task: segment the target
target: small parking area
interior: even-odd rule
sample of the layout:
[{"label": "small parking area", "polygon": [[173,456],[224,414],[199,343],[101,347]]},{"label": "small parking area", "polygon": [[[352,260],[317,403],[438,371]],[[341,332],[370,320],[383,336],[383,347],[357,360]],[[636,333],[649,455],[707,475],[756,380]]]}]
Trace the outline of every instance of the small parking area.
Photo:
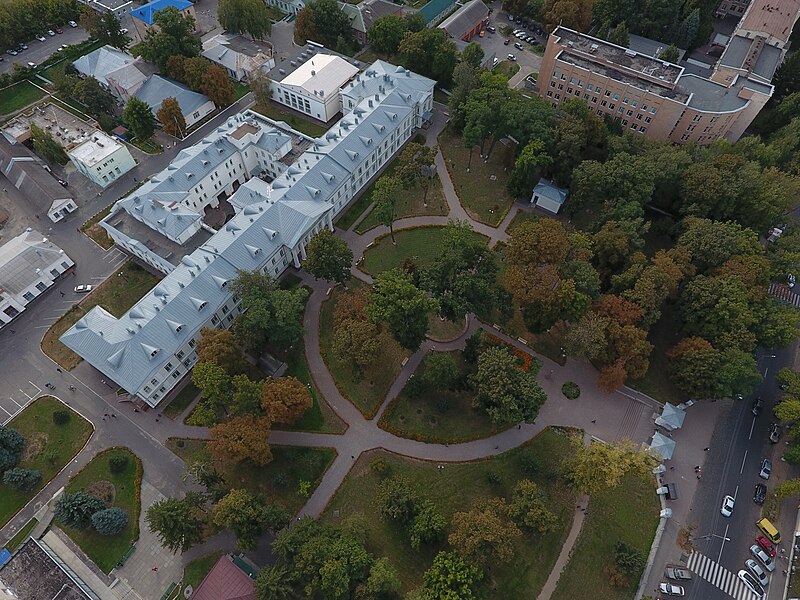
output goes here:
[{"label": "small parking area", "polygon": [[42,388],[29,380],[15,389],[9,388],[4,389],[5,394],[0,399],[0,424],[4,424],[8,422],[42,392]]},{"label": "small parking area", "polygon": [[[508,14],[500,9],[500,3],[495,3],[491,6],[494,9],[489,18],[489,26],[497,30],[493,33],[487,30],[484,38],[476,37],[471,40],[482,46],[487,57],[493,55],[498,59],[498,63],[507,60],[507,54],[513,54],[520,69],[520,73],[510,82],[514,87],[532,72],[538,73],[542,61],[542,57],[533,53],[530,44],[520,41],[513,36],[507,37],[502,34],[502,28],[508,26],[515,30],[523,27],[519,24],[509,21]],[[546,36],[537,34],[530,30],[525,30],[535,36],[541,45],[546,44]],[[523,50],[513,47],[516,42],[521,43]],[[503,42],[509,41],[508,46]]]},{"label": "small parking area", "polygon": [[63,44],[71,45],[86,41],[90,35],[81,27],[73,28],[66,24],[60,28],[63,33],[52,36],[47,35],[46,31],[42,32],[45,38],[44,42],[33,39],[25,43],[29,48],[15,56],[7,54],[2,55],[3,60],[0,64],[0,72],[12,72],[14,62],[24,66],[31,62],[40,65]]}]

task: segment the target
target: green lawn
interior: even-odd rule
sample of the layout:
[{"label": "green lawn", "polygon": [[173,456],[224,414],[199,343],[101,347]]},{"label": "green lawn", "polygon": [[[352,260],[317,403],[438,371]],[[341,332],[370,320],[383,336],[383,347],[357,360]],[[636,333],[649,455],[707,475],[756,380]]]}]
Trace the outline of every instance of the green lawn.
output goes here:
[{"label": "green lawn", "polygon": [[[380,238],[366,251],[361,266],[365,271],[373,275],[377,275],[389,269],[401,266],[405,260],[412,258],[416,261],[418,267],[423,268],[431,265],[434,259],[438,256],[444,227],[421,227],[419,228],[396,231],[395,236],[397,244],[393,246],[391,236],[387,235]],[[478,233],[474,233],[475,238],[487,241],[486,237]]]},{"label": "green lawn", "polygon": [[[473,149],[471,164],[469,159],[470,151],[464,145],[463,138],[452,133],[451,129],[447,129],[439,135],[439,145],[442,150],[455,190],[468,214],[476,220],[495,226],[501,222],[514,200],[506,190],[509,175],[514,163],[515,148],[506,146],[498,140],[494,147],[488,163],[481,159],[479,145]],[[487,138],[484,150],[488,152],[492,140]],[[466,172],[469,165],[471,172]]]},{"label": "green lawn", "polygon": [[514,228],[526,222],[532,222],[538,220],[540,217],[536,214],[525,211],[520,210],[516,214],[507,228],[507,232],[510,233],[514,230]]},{"label": "green lawn", "polygon": [[440,318],[437,313],[429,313],[428,320],[429,327],[427,336],[436,341],[449,341],[455,339],[461,335],[466,328],[466,319],[455,322],[445,319]]},{"label": "green lawn", "polygon": [[[336,303],[342,292],[342,287],[336,287],[327,301],[323,303],[320,316],[320,350],[328,368],[340,392],[348,399],[368,418],[374,416],[402,367],[401,363],[408,355],[387,332],[381,332],[381,355],[377,357],[372,366],[364,371],[363,376],[358,376],[350,362],[340,360],[332,350],[333,330],[333,317]],[[357,280],[351,280],[348,285],[352,288],[365,285]]]},{"label": "green lawn", "polygon": [[105,249],[110,249],[113,245],[113,241],[107,233],[98,223],[109,214],[114,204],[113,203],[108,206],[86,221],[80,228],[84,233],[100,246]]},{"label": "green lawn", "polygon": [[[246,462],[238,465],[218,465],[225,480],[228,489],[243,488],[254,494],[262,494],[270,500],[280,504],[294,514],[305,504],[306,498],[299,495],[298,490],[300,481],[307,481],[311,483],[310,492],[314,490],[336,454],[335,449],[302,447],[272,446],[273,461],[263,467]],[[168,438],[165,446],[188,464],[199,461],[210,461],[205,440]],[[183,447],[178,446],[182,441]]]},{"label": "green lawn", "polygon": [[[473,502],[499,496],[509,497],[516,482],[527,476],[539,484],[549,507],[558,517],[557,528],[544,537],[526,533],[517,544],[518,549],[511,563],[492,568],[486,590],[496,590],[485,596],[498,599],[536,598],[551,570],[570,527],[574,510],[575,494],[558,476],[561,462],[571,447],[566,435],[555,429],[547,429],[525,446],[488,460],[446,465],[444,469],[437,468],[437,463],[411,460],[380,450],[371,452],[359,458],[322,516],[325,521],[340,522],[351,515],[362,514],[367,525],[367,548],[377,556],[386,556],[397,569],[405,592],[420,585],[423,572],[431,565],[434,555],[446,545],[424,546],[417,552],[412,550],[403,529],[381,519],[373,503],[380,476],[369,467],[372,461],[380,456],[389,466],[392,474],[405,476],[414,486],[420,496],[433,502],[449,522],[453,512],[469,509]],[[521,469],[522,455],[531,453],[540,467],[534,476],[525,475]],[[499,483],[490,483],[487,477],[490,472]],[[337,510],[340,518],[333,516]],[[586,597],[579,594],[573,598]]]},{"label": "green lawn", "polygon": [[276,121],[282,121],[286,123],[291,127],[311,137],[319,137],[327,132],[327,128],[322,124],[300,116],[300,114],[280,104],[271,101],[266,105],[258,104],[253,107],[253,110],[267,117]]},{"label": "green lawn", "polygon": [[[423,190],[419,185],[409,190],[402,190],[396,204],[396,218],[399,219],[412,216],[431,215],[445,216],[449,211],[440,180],[437,176],[429,187],[426,207],[423,202],[424,195]],[[357,233],[361,234],[381,224],[373,209],[356,228]],[[364,195],[369,197],[371,203],[372,186]]]},{"label": "green lawn", "polygon": [[[61,402],[50,396],[44,396],[36,399],[7,424],[25,437],[26,443],[19,466],[23,468],[36,469],[42,472],[42,481],[35,490],[28,492],[18,491],[0,483],[0,525],[4,524],[15,514],[71,460],[85,444],[92,432],[92,425],[77,413]],[[53,423],[52,415],[55,410],[66,410],[70,415],[69,421],[63,425],[57,425]]]},{"label": "green lawn", "polygon": [[371,191],[372,187],[371,187],[362,194],[358,199],[353,202],[345,212],[341,213],[335,223],[336,227],[346,231],[350,229],[355,222],[369,206],[371,203]]},{"label": "green lawn", "polygon": [[[139,535],[140,491],[142,472],[141,460],[127,448],[118,446],[100,452],[76,475],[72,478],[65,490],[71,493],[82,490],[92,493],[94,486],[100,482],[105,485],[110,482],[114,489],[114,497],[109,506],[119,507],[128,513],[129,523],[121,533],[112,536],[100,535],[91,528],[83,530],[67,527],[62,528],[70,537],[104,573],[108,573],[115,566]],[[112,456],[124,456],[128,458],[127,467],[120,473],[112,473],[108,462]]]},{"label": "green lawn", "polygon": [[160,278],[145,270],[132,261],[128,261],[80,302],[68,311],[47,330],[42,341],[42,351],[63,368],[70,370],[79,364],[82,359],[59,341],[59,337],[95,306],[100,305],[116,317],[120,317],[156,285]]},{"label": "green lawn", "polygon": [[520,69],[519,63],[509,61],[507,60],[503,60],[497,64],[493,71],[497,74],[501,74],[509,79],[515,75]]},{"label": "green lawn", "polygon": [[38,520],[35,518],[31,518],[8,542],[5,546],[6,549],[13,554],[14,550],[25,541],[32,530],[38,524]]},{"label": "green lawn", "polygon": [[617,487],[591,498],[586,519],[570,560],[560,578],[552,600],[572,600],[586,596],[586,590],[592,590],[592,600],[629,600],[633,596],[641,576],[641,572],[629,576],[629,585],[625,587],[612,587],[603,569],[608,565],[613,564],[614,546],[617,541],[622,541],[636,548],[646,557],[649,553],[659,518],[660,506],[657,495],[653,493],[653,479],[628,476]]},{"label": "green lawn", "polygon": [[207,555],[191,561],[184,567],[183,586],[191,586],[196,589],[217,561],[226,552],[219,550]]},{"label": "green lawn", "polygon": [[163,408],[163,414],[172,419],[179,417],[199,394],[199,389],[190,381],[173,399],[168,405]]},{"label": "green lawn", "polygon": [[638,380],[631,381],[627,384],[661,402],[670,402],[674,404],[679,404],[688,398],[675,387],[668,376],[667,370],[668,360],[666,354],[678,341],[681,337],[680,330],[674,325],[680,322],[676,313],[676,309],[671,302],[667,301],[662,306],[662,316],[649,331],[648,340],[653,344],[654,348],[651,354],[649,368],[645,376]]},{"label": "green lawn", "polygon": [[23,108],[28,105],[37,101],[45,97],[46,93],[27,80],[23,80],[6,88],[0,90],[0,115],[8,115]]},{"label": "green lawn", "polygon": [[[486,437],[508,428],[508,426],[495,426],[484,412],[472,407],[474,393],[469,390],[452,391],[448,390],[440,390],[428,383],[424,383],[421,394],[415,398],[409,395],[406,387],[394,401],[388,406],[379,423],[382,428],[402,437],[438,443],[453,443]],[[470,369],[463,359],[460,350],[452,353],[457,360],[464,379]],[[424,363],[415,371],[415,377],[422,378],[425,370]]]}]

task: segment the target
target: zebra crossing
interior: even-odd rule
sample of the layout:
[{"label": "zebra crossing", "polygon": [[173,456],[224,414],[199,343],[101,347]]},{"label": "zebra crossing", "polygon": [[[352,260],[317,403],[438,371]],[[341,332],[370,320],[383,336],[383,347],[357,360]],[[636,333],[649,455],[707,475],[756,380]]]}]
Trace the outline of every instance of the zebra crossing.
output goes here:
[{"label": "zebra crossing", "polygon": [[736,573],[728,570],[709,558],[698,552],[694,552],[689,557],[687,564],[687,568],[701,578],[718,588],[736,600],[756,600],[756,596],[739,580]]},{"label": "zebra crossing", "polygon": [[800,296],[787,286],[787,285],[779,283],[772,283],[768,290],[769,294],[784,302],[800,308]]}]

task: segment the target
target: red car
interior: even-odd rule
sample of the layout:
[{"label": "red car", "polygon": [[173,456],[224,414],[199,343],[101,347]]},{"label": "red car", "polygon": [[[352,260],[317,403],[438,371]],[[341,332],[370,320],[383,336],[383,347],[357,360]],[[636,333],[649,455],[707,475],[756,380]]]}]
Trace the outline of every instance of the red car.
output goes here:
[{"label": "red car", "polygon": [[764,549],[764,550],[770,557],[774,557],[777,553],[775,546],[770,543],[764,536],[760,536],[754,539],[760,547]]}]

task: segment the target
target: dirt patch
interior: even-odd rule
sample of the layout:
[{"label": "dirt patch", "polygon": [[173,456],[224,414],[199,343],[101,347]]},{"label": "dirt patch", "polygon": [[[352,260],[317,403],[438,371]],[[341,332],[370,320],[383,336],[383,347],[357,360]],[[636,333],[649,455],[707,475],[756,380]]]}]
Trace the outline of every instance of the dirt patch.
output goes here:
[{"label": "dirt patch", "polygon": [[25,437],[25,445],[21,457],[21,462],[29,461],[39,455],[48,442],[48,435],[43,432],[36,432]]},{"label": "dirt patch", "polygon": [[94,483],[87,489],[87,493],[101,498],[109,507],[113,505],[115,498],[116,491],[113,483],[106,480],[102,480]]}]

